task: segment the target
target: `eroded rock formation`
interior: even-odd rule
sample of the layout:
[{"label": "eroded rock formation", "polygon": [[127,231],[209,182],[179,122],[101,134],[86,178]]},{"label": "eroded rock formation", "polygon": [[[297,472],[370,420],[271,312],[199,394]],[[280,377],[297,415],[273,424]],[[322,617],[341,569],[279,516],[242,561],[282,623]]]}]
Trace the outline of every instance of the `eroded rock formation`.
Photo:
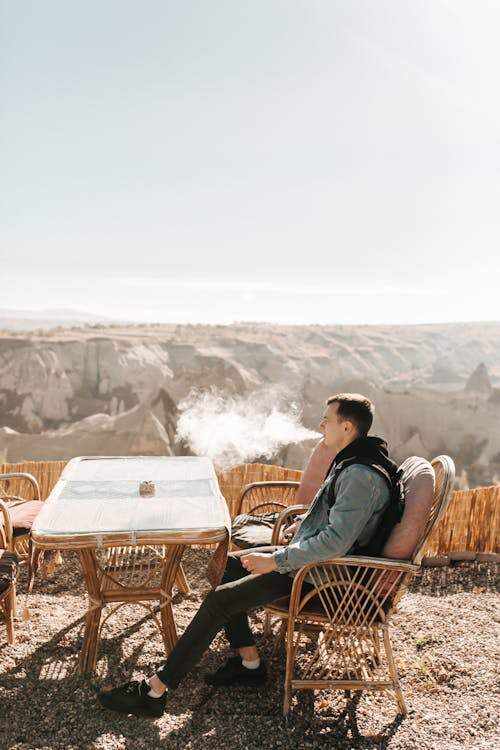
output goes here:
[{"label": "eroded rock formation", "polygon": [[[500,324],[382,327],[355,326],[325,327],[280,327],[248,324],[229,326],[146,326],[60,330],[39,334],[0,334],[0,456],[7,460],[67,458],[84,454],[172,454],[189,452],[189,445],[181,444],[176,435],[179,403],[195,388],[202,390],[213,387],[225,396],[244,396],[269,387],[280,387],[299,403],[305,426],[315,429],[326,397],[338,389],[366,392],[377,405],[374,430],[386,436],[399,459],[413,452],[429,456],[446,450],[457,457],[458,468],[482,472],[481,477],[494,481],[500,444]],[[284,446],[274,459],[302,468],[311,445]]]}]

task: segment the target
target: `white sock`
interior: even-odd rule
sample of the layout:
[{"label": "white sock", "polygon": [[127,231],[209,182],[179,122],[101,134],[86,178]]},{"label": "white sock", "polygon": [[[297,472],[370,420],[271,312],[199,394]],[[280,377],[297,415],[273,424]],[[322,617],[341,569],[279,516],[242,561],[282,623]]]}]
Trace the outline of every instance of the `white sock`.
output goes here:
[{"label": "white sock", "polygon": [[150,689],[149,690],[147,694],[149,697],[156,698],[161,698],[165,691],[162,693],[156,692],[152,687],[151,689],[150,681],[146,679],[146,682]]},{"label": "white sock", "polygon": [[246,668],[251,670],[256,669],[260,666],[260,657],[255,658],[257,659],[252,660],[248,660],[242,659],[242,666]]}]

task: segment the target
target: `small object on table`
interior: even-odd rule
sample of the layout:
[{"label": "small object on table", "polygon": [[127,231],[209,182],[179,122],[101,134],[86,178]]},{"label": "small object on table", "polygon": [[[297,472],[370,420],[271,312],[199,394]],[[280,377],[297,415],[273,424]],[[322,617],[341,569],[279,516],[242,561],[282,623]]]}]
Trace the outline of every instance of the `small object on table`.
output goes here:
[{"label": "small object on table", "polygon": [[146,480],[140,483],[139,491],[141,496],[146,497],[150,497],[155,495],[155,489],[156,491],[155,485],[152,481]]}]

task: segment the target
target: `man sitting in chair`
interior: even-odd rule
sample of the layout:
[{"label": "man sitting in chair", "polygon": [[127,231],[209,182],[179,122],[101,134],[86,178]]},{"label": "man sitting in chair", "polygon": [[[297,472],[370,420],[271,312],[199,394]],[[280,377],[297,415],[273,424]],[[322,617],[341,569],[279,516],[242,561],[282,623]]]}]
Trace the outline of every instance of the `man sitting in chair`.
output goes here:
[{"label": "man sitting in chair", "polygon": [[229,643],[238,653],[214,673],[204,676],[209,685],[258,685],[266,680],[265,664],[261,661],[248,623],[247,610],[291,594],[294,573],[304,565],[358,552],[370,541],[376,532],[383,513],[391,499],[391,485],[395,480],[396,466],[389,458],[385,441],[376,437],[366,437],[373,420],[373,406],[367,398],[358,394],[339,394],[328,399],[320,427],[325,444],[336,456],[326,479],[319,489],[307,514],[294,530],[292,541],[286,546],[259,551],[229,554],[221,585],[208,593],[198,611],[169,655],[163,668],[147,680],[135,681],[99,694],[99,701],[105,707],[122,713],[153,717],[159,717],[164,712],[169,690],[175,688],[201,657],[219,631],[224,628]]}]

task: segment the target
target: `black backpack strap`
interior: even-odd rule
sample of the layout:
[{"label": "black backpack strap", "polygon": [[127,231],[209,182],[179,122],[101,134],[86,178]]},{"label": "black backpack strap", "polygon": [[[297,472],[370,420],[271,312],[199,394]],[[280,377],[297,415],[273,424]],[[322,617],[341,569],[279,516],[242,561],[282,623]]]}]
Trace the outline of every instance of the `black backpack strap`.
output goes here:
[{"label": "black backpack strap", "polygon": [[335,504],[336,498],[336,484],[341,473],[350,466],[354,464],[367,466],[373,469],[383,477],[387,484],[392,495],[393,487],[393,482],[387,470],[378,464],[369,459],[353,457],[353,458],[343,460],[337,469],[334,464],[330,467],[329,474],[333,471],[333,477],[328,490],[328,508],[330,509]]}]

